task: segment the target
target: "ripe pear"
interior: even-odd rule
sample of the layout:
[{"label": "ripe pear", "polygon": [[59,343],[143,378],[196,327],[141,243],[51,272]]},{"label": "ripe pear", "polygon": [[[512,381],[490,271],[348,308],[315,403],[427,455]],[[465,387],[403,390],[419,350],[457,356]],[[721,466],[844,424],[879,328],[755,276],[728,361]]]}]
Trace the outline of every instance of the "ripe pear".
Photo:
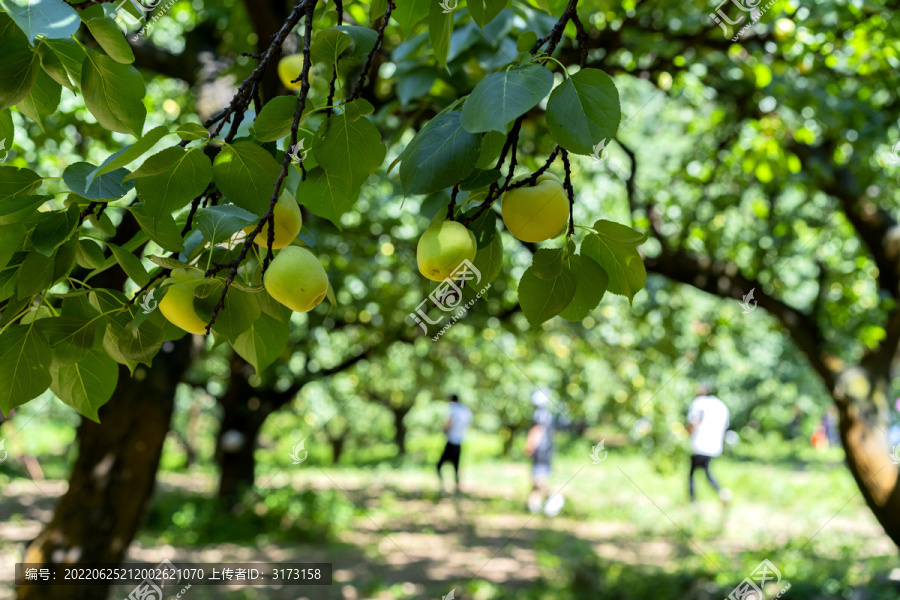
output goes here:
[{"label": "ripe pear", "polygon": [[430,226],[420,238],[417,248],[417,261],[420,272],[427,278],[434,281],[442,281],[447,278],[462,264],[463,260],[473,261],[477,251],[476,239],[473,233],[460,223],[455,221],[442,221]]},{"label": "ripe pear", "polygon": [[328,289],[328,280],[326,272],[318,258],[309,250],[296,246],[288,246],[278,252],[264,275],[264,286],[272,298],[296,312],[308,312],[320,304],[325,297]]},{"label": "ripe pear", "polygon": [[165,295],[159,303],[158,307],[165,318],[178,327],[192,334],[201,335],[206,334],[207,322],[200,318],[195,311],[193,304],[194,295],[193,290],[204,282],[204,277],[198,271],[187,269],[176,269],[172,271],[171,276],[177,283],[169,286]]},{"label": "ripe pear", "polygon": [[[278,65],[278,74],[284,86],[292,91],[299,90],[302,86],[302,81],[298,81],[294,83],[291,82],[300,76],[304,63],[304,58],[303,54],[287,55],[281,58]],[[311,66],[308,77],[310,85],[312,85],[313,71]]]},{"label": "ripe pear", "polygon": [[[283,190],[276,203],[273,212],[274,224],[275,222],[273,249],[280,249],[289,245],[298,235],[302,227],[302,215],[297,201],[287,192]],[[268,237],[268,223],[265,223],[259,234],[254,238],[254,242],[263,247],[267,247]],[[249,233],[254,229],[255,224],[244,228],[244,232]]]},{"label": "ripe pear", "polygon": [[544,173],[537,178],[535,185],[515,188],[504,193],[501,202],[501,210],[504,223],[512,235],[521,241],[530,242],[541,242],[559,235],[564,229],[569,217],[569,204],[566,192],[559,178],[549,173]]}]

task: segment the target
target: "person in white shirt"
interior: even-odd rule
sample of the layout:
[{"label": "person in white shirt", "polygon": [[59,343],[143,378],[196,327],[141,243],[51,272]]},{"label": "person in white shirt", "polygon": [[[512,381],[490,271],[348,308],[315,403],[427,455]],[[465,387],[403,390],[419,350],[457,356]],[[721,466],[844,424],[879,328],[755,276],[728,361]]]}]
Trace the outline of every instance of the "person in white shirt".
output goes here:
[{"label": "person in white shirt", "polygon": [[444,488],[441,470],[445,462],[450,462],[454,469],[456,485],[456,493],[460,492],[459,464],[461,451],[461,445],[466,431],[472,419],[472,411],[460,402],[457,394],[451,394],[448,398],[450,404],[449,417],[444,427],[447,439],[444,450],[437,465],[437,471],[442,493]]},{"label": "person in white shirt", "polygon": [[722,455],[724,437],[729,425],[729,411],[726,405],[716,396],[711,395],[711,385],[703,382],[699,387],[697,396],[692,402],[689,409],[687,430],[691,436],[691,464],[689,478],[689,490],[691,502],[695,501],[694,471],[699,468],[703,469],[710,484],[716,491],[723,503],[727,504],[730,499],[730,491],[720,487],[711,474],[709,468],[712,458]]}]

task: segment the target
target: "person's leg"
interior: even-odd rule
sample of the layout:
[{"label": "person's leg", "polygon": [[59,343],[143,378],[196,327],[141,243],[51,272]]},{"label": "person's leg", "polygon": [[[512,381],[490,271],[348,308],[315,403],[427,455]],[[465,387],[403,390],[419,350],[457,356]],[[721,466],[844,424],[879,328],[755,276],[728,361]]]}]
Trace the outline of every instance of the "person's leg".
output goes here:
[{"label": "person's leg", "polygon": [[720,488],[718,484],[711,474],[710,469],[711,457],[702,457],[706,460],[703,461],[703,468],[705,472],[707,479],[714,490],[718,493],[720,492]]},{"label": "person's leg", "polygon": [[443,491],[443,481],[441,473],[441,469],[443,465],[448,459],[448,451],[450,444],[448,441],[436,466],[439,482],[440,489]]},{"label": "person's leg", "polygon": [[689,475],[689,493],[691,502],[695,501],[694,475],[694,471],[698,466],[700,457],[697,455],[691,455],[691,461]]},{"label": "person's leg", "polygon": [[460,489],[460,479],[459,470],[461,451],[461,445],[455,445],[451,449],[451,453],[450,459],[452,463],[454,469],[456,485],[456,492],[459,493]]}]

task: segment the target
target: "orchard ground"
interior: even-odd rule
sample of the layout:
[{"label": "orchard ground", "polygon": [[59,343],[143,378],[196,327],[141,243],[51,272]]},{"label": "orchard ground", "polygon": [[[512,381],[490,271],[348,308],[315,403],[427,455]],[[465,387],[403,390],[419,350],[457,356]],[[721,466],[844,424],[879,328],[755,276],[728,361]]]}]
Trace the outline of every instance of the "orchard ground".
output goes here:
[{"label": "orchard ground", "polygon": [[[607,435],[608,456],[601,464],[592,464],[588,439],[563,436],[552,484],[564,487],[567,504],[558,518],[534,517],[524,507],[529,483],[529,466],[515,446],[512,459],[500,459],[498,438],[476,431],[465,445],[463,497],[439,496],[432,464],[443,443],[439,434],[411,435],[407,458],[394,459],[389,444],[349,449],[338,466],[331,466],[313,441],[309,460],[285,469],[280,443],[258,449],[257,494],[250,494],[240,515],[225,515],[217,505],[215,473],[202,463],[184,472],[182,452],[170,438],[150,514],[129,551],[130,560],[188,562],[333,562],[335,580],[331,587],[245,588],[192,587],[189,598],[202,600],[215,598],[293,600],[299,598],[439,598],[456,587],[456,596],[477,599],[522,598],[723,599],[766,558],[772,562],[791,586],[784,597],[802,600],[848,598],[874,600],[897,598],[896,549],[867,509],[842,461],[842,449],[815,452],[804,438],[789,442],[772,439],[745,440],[713,463],[713,472],[735,495],[726,513],[704,480],[699,481],[699,503],[688,504],[683,460],[645,452],[613,432],[590,431],[590,437]],[[45,453],[37,456],[49,479],[34,484],[10,461],[3,465],[0,546],[0,579],[8,581],[26,543],[36,535],[65,486],[66,461],[73,456],[52,428],[40,427]],[[0,599],[14,598],[14,589],[7,582],[0,591]],[[121,587],[110,597],[125,597],[130,590]]]}]

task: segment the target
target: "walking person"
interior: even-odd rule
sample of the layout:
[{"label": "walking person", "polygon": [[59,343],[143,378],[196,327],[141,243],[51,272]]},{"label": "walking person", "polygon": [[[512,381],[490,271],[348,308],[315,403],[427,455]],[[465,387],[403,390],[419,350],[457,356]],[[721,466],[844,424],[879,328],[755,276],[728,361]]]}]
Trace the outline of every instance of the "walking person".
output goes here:
[{"label": "walking person", "polygon": [[437,470],[441,493],[445,492],[441,470],[445,462],[449,462],[454,468],[456,487],[456,493],[460,494],[460,485],[459,466],[462,442],[466,431],[472,419],[472,411],[460,402],[457,394],[450,394],[448,398],[449,404],[449,415],[444,427],[447,439],[444,450],[437,464]]},{"label": "walking person", "polygon": [[725,488],[721,488],[710,472],[710,461],[722,454],[724,437],[728,428],[730,417],[728,408],[719,398],[711,394],[711,385],[703,382],[698,389],[697,396],[692,402],[689,408],[687,430],[691,436],[691,462],[689,478],[689,490],[691,502],[695,502],[694,473],[696,469],[703,469],[707,479],[723,503],[727,505],[731,497],[731,492]]},{"label": "walking person", "polygon": [[[558,493],[548,497],[548,492],[547,482],[552,471],[552,461],[554,449],[553,440],[556,420],[548,407],[550,400],[550,392],[545,388],[534,392],[531,397],[531,402],[534,406],[533,424],[528,434],[524,451],[525,455],[531,457],[533,462],[532,473],[532,489],[528,501],[528,508],[533,513],[539,512],[543,506],[545,513],[552,517],[559,513],[564,504],[564,498]],[[548,498],[545,506],[544,497]]]}]

